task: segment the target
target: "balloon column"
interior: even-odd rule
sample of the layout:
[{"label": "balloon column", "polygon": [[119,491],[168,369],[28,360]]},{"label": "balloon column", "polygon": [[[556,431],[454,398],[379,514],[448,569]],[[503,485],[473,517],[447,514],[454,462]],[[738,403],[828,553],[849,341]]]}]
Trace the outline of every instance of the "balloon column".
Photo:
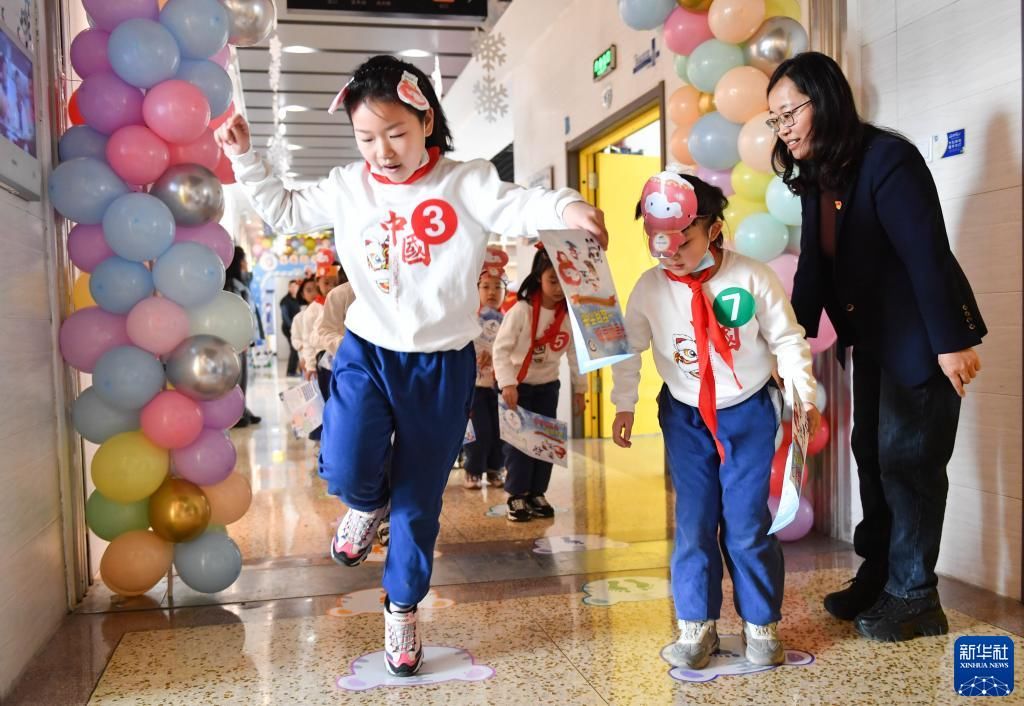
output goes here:
[{"label": "balloon column", "polygon": [[[766,94],[769,76],[782,61],[808,49],[808,34],[800,22],[800,3],[796,0],[618,0],[621,19],[634,30],[661,30],[665,47],[675,54],[674,69],[683,83],[667,100],[668,115],[675,128],[669,142],[672,159],[695,169],[698,177],[721,188],[729,200],[725,229],[731,249],[770,264],[791,296],[800,239],[801,207],[799,200],[773,172],[771,156],[776,137],[764,121],[769,117]],[[791,431],[785,421],[782,440],[773,462],[771,497],[777,506]],[[778,535],[784,542],[801,538],[813,525],[813,509],[804,497],[796,520]],[[833,346],[837,335],[823,312],[817,336],[809,341],[814,354]],[[824,418],[820,430],[810,443],[808,454],[819,453],[827,443],[829,431]],[[819,385],[818,409],[824,410],[825,390]]]},{"label": "balloon column", "polygon": [[252,499],[248,481],[235,470],[235,449],[226,431],[243,415],[239,354],[249,346],[255,321],[246,302],[222,288],[233,245],[230,235],[218,224],[225,208],[221,179],[226,163],[211,130],[233,112],[231,81],[226,71],[230,44],[260,43],[274,27],[274,5],[268,0],[83,0],[92,27],[80,33],[71,44],[71,63],[83,81],[71,100],[71,126],[59,141],[60,164],[49,177],[48,191],[56,211],[75,224],[68,237],[69,258],[82,273],[74,289],[74,312],[61,324],[59,347],[67,364],[92,376],[92,384],[74,401],[71,420],[83,438],[99,445],[90,469],[95,488],[86,505],[87,524],[97,536],[110,542],[99,565],[102,578],[113,592],[126,596],[144,594],[174,567],[182,580],[197,591],[214,592],[228,588],[241,572],[242,554],[221,526],[241,519]]}]

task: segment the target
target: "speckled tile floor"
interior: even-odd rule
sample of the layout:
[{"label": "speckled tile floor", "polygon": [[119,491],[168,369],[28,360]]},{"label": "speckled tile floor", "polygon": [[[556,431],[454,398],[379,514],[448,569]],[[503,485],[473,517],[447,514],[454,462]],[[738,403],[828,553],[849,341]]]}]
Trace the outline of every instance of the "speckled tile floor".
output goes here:
[{"label": "speckled tile floor", "polygon": [[[344,507],[325,494],[314,468],[315,445],[289,437],[276,393],[287,382],[264,374],[251,383],[252,407],[265,418],[261,425],[235,431],[240,469],[249,473],[255,495],[251,511],[228,529],[246,556],[243,574],[233,587],[215,596],[200,595],[176,581],[171,596],[164,581],[144,596],[122,601],[98,583],[29,667],[4,704],[434,704],[740,704],[941,704],[958,700],[952,688],[952,651],[956,635],[1012,635],[1021,655],[1024,614],[1021,604],[945,578],[939,585],[951,624],[950,635],[891,645],[868,642],[824,612],[820,599],[850,576],[858,561],[848,545],[815,535],[786,546],[787,583],[781,632],[788,648],[814,655],[810,664],[695,683],[680,681],[658,654],[674,637],[673,610],[667,594],[671,495],[663,474],[660,438],[639,438],[629,453],[602,441],[575,441],[568,469],[556,470],[548,497],[560,512],[551,520],[512,524],[493,514],[506,498],[501,490],[466,491],[455,471],[446,495],[431,595],[421,611],[428,660],[419,683],[395,685],[379,672],[382,629],[380,607],[381,562],[368,562],[354,570],[335,566],[325,555],[326,543]],[[741,627],[731,608],[731,585],[726,581],[721,634],[737,633]]]}]

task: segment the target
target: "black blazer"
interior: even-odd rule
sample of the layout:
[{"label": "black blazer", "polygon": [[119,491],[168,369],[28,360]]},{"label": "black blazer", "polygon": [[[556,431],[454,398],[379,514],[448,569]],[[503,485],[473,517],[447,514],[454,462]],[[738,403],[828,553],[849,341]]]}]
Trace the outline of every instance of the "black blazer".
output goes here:
[{"label": "black blazer", "polygon": [[842,362],[846,345],[867,349],[889,375],[905,387],[922,384],[938,371],[937,354],[962,350],[979,344],[987,331],[968,281],[950,249],[937,191],[932,176],[916,147],[904,139],[868,125],[864,153],[857,175],[836,203],[836,249],[832,273],[828,271],[820,252],[819,215],[820,192],[815,189],[801,195],[802,219],[801,252],[791,300],[798,320],[810,337],[816,336],[822,309],[827,309],[840,337],[837,354]]}]

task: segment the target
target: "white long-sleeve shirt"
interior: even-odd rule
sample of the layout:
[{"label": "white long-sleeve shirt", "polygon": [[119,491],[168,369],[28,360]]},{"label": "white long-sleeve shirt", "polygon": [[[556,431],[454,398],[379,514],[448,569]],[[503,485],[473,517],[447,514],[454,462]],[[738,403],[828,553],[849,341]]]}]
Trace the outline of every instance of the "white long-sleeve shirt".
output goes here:
[{"label": "white long-sleeve shirt", "polygon": [[561,216],[568,205],[583,198],[573,190],[524,189],[501,181],[493,165],[481,159],[463,163],[442,157],[428,161],[423,174],[399,185],[371,172],[364,162],[335,168],[314,187],[290,191],[270,172],[269,165],[252,150],[232,159],[235,175],[264,220],[280,233],[298,233],[329,225],[334,227],[339,258],[357,296],[345,319],[347,329],[372,343],[392,351],[425,352],[460,349],[479,335],[477,280],[482,264],[489,233],[520,234],[565,227]]},{"label": "white long-sleeve shirt", "polygon": [[346,332],[345,325],[347,311],[356,298],[351,283],[345,282],[332,289],[326,298],[323,311],[316,330],[316,345],[319,350],[326,350],[332,357],[336,354]]},{"label": "white long-sleeve shirt", "polygon": [[[493,363],[495,376],[499,388],[517,384],[517,377],[531,344],[532,307],[529,302],[520,300],[506,313],[493,344]],[[527,374],[522,382],[529,384],[543,384],[558,380],[560,360],[563,354],[568,354],[574,392],[586,389],[586,377],[580,374],[568,314],[563,320],[560,330],[560,335],[553,344],[539,346],[535,349]],[[537,337],[541,337],[554,320],[555,310],[542,307],[538,318]]]},{"label": "white long-sleeve shirt", "polygon": [[[704,285],[704,292],[715,304],[715,312],[730,345],[738,387],[729,368],[712,347],[711,360],[715,380],[717,408],[726,408],[737,404],[756,394],[768,381],[776,364],[787,388],[795,387],[804,403],[816,400],[817,384],[813,375],[810,349],[780,281],[772,270],[763,263],[726,249],[719,271]],[[659,266],[641,276],[629,298],[624,322],[631,350],[638,353],[652,346],[655,366],[675,400],[698,407],[700,382],[691,307],[692,294],[688,284],[671,281]],[[637,355],[614,365],[611,400],[618,411],[634,411],[638,397],[641,357]]]},{"label": "white long-sleeve shirt", "polygon": [[324,308],[319,302],[313,301],[304,308],[294,317],[291,330],[291,344],[302,360],[307,371],[315,370],[316,361],[316,342],[314,337]]}]

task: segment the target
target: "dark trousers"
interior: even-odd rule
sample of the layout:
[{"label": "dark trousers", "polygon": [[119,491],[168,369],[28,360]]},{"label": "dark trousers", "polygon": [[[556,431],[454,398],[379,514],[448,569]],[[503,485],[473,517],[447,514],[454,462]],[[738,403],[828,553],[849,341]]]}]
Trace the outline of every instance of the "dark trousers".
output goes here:
[{"label": "dark trousers", "polygon": [[[330,387],[333,374],[332,370],[324,368],[320,364],[320,360],[324,353],[322,352],[316,356],[316,373],[318,386],[325,404],[330,396]],[[322,425],[310,432],[308,439],[315,441],[320,441],[322,434]]]},{"label": "dark trousers", "polygon": [[465,445],[465,470],[468,475],[479,477],[488,471],[495,472],[500,471],[503,461],[503,449],[504,443],[500,438],[498,411],[498,393],[493,387],[474,387],[474,396],[471,412],[471,419],[476,437],[476,440]]},{"label": "dark trousers", "polygon": [[[504,490],[513,496],[533,496],[546,494],[552,471],[552,464],[531,457],[505,443],[505,463],[507,472]],[[522,383],[518,384],[518,405],[532,412],[550,417],[556,417],[559,394],[560,382],[556,381],[537,385]]]},{"label": "dark trousers", "polygon": [[855,348],[853,354],[853,425],[851,445],[857,463],[863,516],[854,533],[855,552],[865,559],[857,574],[862,579],[884,585],[887,592],[907,599],[931,595],[937,584],[935,569],[940,545],[948,486],[946,466],[953,452],[961,401],[946,376],[939,372],[920,387],[902,387],[886,373],[869,353]]},{"label": "dark trousers", "polygon": [[289,351],[286,375],[296,375],[298,372],[298,353],[291,344],[290,337],[290,330],[282,330],[283,337],[288,347]]}]

